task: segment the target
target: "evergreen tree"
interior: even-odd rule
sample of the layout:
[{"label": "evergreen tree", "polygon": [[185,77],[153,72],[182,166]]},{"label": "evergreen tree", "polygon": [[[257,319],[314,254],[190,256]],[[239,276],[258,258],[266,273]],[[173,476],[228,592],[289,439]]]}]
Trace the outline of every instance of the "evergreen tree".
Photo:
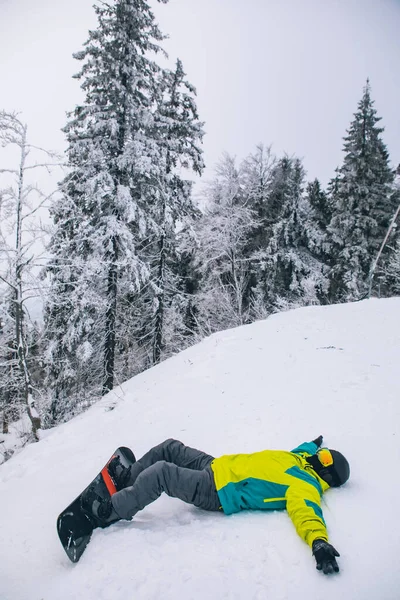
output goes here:
[{"label": "evergreen tree", "polygon": [[[203,134],[194,99],[195,90],[186,80],[180,60],[174,71],[161,68],[153,59],[163,38],[147,2],[140,0],[117,0],[114,4],[95,7],[99,21],[99,28],[90,34],[84,50],[74,56],[84,64],[78,76],[86,93],[85,104],[77,107],[65,129],[69,145],[68,154],[71,171],[62,184],[63,198],[53,209],[56,230],[51,243],[54,259],[48,270],[52,278],[51,296],[48,305],[48,322],[52,340],[49,372],[53,383],[55,402],[64,406],[66,393],[72,384],[78,401],[80,387],[93,383],[92,394],[99,394],[94,381],[101,381],[102,394],[113,388],[115,378],[128,377],[159,360],[165,345],[163,337],[177,320],[173,306],[176,299],[175,278],[168,273],[175,258],[175,228],[181,218],[192,211],[191,183],[181,178],[182,169],[189,168],[200,174],[204,166],[199,145]],[[103,376],[98,377],[102,362]]]},{"label": "evergreen tree", "polygon": [[[155,236],[148,241],[145,254],[150,271],[150,284],[148,289],[152,297],[153,314],[149,317],[148,310],[144,313],[150,331],[152,364],[159,363],[163,352],[170,352],[173,346],[174,330],[179,328],[180,314],[179,287],[179,271],[176,236],[177,224],[194,215],[195,211],[192,200],[192,182],[182,179],[181,170],[191,168],[196,174],[201,174],[204,167],[201,150],[199,146],[203,136],[202,124],[199,122],[196,105],[194,100],[195,88],[186,81],[182,63],[178,60],[174,71],[164,70],[162,83],[163,95],[156,114],[154,124],[154,135],[157,140],[159,172],[148,183],[154,199],[152,206],[152,217],[156,226]],[[166,335],[167,328],[170,333],[168,343]]]},{"label": "evergreen tree", "polygon": [[[88,358],[103,355],[102,393],[113,388],[115,363],[117,303],[119,292],[136,292],[147,275],[147,269],[136,253],[138,244],[156,227],[146,208],[149,178],[158,172],[157,140],[153,136],[155,106],[162,93],[159,78],[161,70],[151,57],[161,49],[158,44],[163,38],[148,4],[142,0],[117,0],[111,5],[104,4],[94,7],[98,17],[98,28],[91,32],[83,50],[74,56],[84,64],[77,76],[86,95],[85,102],[76,108],[66,127],[70,172],[62,184],[63,198],[53,208],[57,229],[51,245],[55,258],[49,271],[53,277],[49,312],[59,301],[64,308],[71,301],[75,309],[71,318],[63,308],[58,314],[58,325],[54,327],[53,315],[49,314],[53,352],[55,356],[66,357],[76,347],[81,349],[82,360],[88,365]],[[59,374],[57,380],[63,381],[64,376]]]},{"label": "evergreen tree", "polygon": [[244,256],[249,260],[249,273],[248,284],[244,300],[246,306],[250,305],[253,301],[252,289],[256,287],[260,277],[258,270],[258,262],[251,260],[254,254],[267,248],[271,238],[273,226],[279,217],[281,208],[278,197],[274,192],[279,167],[270,147],[265,147],[261,144],[256,147],[255,153],[249,155],[241,166],[244,198],[246,198],[246,206],[252,210],[254,221],[254,226],[247,238],[243,251]]},{"label": "evergreen tree", "polygon": [[322,232],[319,228],[318,218],[322,218],[320,212],[323,199],[318,185],[311,186],[313,207],[310,202],[310,186],[307,194],[303,194],[305,173],[300,159],[285,158],[283,164],[285,174],[284,183],[277,195],[282,201],[282,212],[278,222],[274,225],[272,237],[266,250],[258,254],[263,277],[256,290],[256,298],[261,295],[268,312],[282,308],[319,303],[326,287],[326,277],[323,264],[317,255],[322,251]]},{"label": "evergreen tree", "polygon": [[198,319],[199,315],[198,296],[202,283],[203,276],[201,270],[201,266],[197,258],[197,251],[198,249],[196,231],[204,214],[197,208],[192,216],[184,221],[182,229],[177,234],[177,248],[178,260],[177,265],[178,269],[180,296],[182,304],[183,326],[182,334],[185,339],[184,346],[187,346],[194,342],[198,335]]},{"label": "evergreen tree", "polygon": [[[270,156],[270,152],[267,153],[267,164],[261,170],[262,160],[259,151],[250,161],[250,165],[255,166],[252,177],[248,177],[249,160],[246,161],[246,192],[249,188],[248,181],[256,181],[261,179],[259,174],[264,173],[262,180],[263,185],[258,184],[259,200],[255,197],[255,206],[253,193],[249,192],[249,205],[255,208],[255,217],[254,230],[256,243],[252,243],[253,235],[248,236],[245,252],[249,259],[251,278],[251,294],[249,294],[249,303],[256,318],[264,318],[270,313],[270,303],[267,299],[266,266],[270,256],[269,251],[274,232],[274,228],[281,218],[290,191],[292,172],[292,160],[286,156],[278,160]],[[258,188],[253,185],[253,190]]]},{"label": "evergreen tree", "polygon": [[319,276],[317,277],[318,283],[316,288],[318,300],[322,303],[328,302],[328,281],[330,250],[331,250],[330,239],[328,232],[328,227],[332,216],[328,195],[321,187],[319,180],[316,179],[312,182],[308,183],[306,190],[305,205],[308,209],[304,224],[305,244],[309,253],[316,261],[315,266]]},{"label": "evergreen tree", "polygon": [[44,315],[46,337],[48,341],[45,360],[47,377],[46,384],[50,391],[47,421],[51,425],[71,417],[89,403],[91,395],[100,395],[101,389],[103,360],[101,354],[103,324],[98,322],[105,314],[105,303],[102,289],[101,268],[95,265],[88,248],[89,240],[85,240],[84,232],[86,219],[82,205],[74,202],[68,194],[68,181],[66,181],[66,193],[54,204],[50,212],[56,225],[48,248],[53,258],[46,268],[50,281]]},{"label": "evergreen tree", "polygon": [[308,183],[306,190],[306,199],[310,206],[312,222],[313,227],[307,231],[308,245],[309,249],[321,258],[325,258],[329,250],[328,245],[328,237],[327,230],[332,217],[328,196],[321,187],[319,180],[317,178],[312,182]]},{"label": "evergreen tree", "polygon": [[385,277],[387,284],[390,288],[391,295],[400,295],[400,238],[398,238],[396,244],[392,253],[386,269]]},{"label": "evergreen tree", "polygon": [[[380,292],[387,296],[400,295],[400,236],[398,231],[398,227],[400,219],[400,164],[396,172],[393,189],[393,198],[397,205],[397,209],[393,217],[386,235],[385,239],[382,244],[382,252],[387,245],[388,254],[386,264],[383,269],[379,264],[380,256],[378,256],[374,265],[371,277],[376,277],[376,271],[378,271],[378,283],[380,287]],[[387,240],[390,240],[390,244],[387,244]],[[373,280],[371,280],[371,288],[372,286]]]},{"label": "evergreen tree", "polygon": [[[333,215],[329,228],[332,243],[330,296],[333,301],[347,301],[362,298],[368,293],[370,272],[392,217],[396,208],[392,192],[393,174],[389,164],[389,155],[381,137],[384,128],[378,126],[380,119],[377,115],[371,97],[369,82],[367,81],[358,109],[350,126],[344,144],[345,157],[342,165],[337,171],[337,177],[331,199]],[[382,256],[382,265],[386,262],[387,250]]]}]

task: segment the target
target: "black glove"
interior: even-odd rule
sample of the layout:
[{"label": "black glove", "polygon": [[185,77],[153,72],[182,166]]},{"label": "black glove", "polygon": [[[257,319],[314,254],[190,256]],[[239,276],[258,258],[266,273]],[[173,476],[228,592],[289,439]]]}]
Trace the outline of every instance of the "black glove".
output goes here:
[{"label": "black glove", "polygon": [[314,443],[316,444],[318,448],[322,445],[323,441],[323,437],[321,434],[319,437],[313,440],[313,444]]},{"label": "black glove", "polygon": [[313,542],[312,547],[312,551],[317,563],[316,569],[323,570],[323,574],[330,574],[334,572],[339,572],[339,567],[335,558],[340,556],[336,549],[332,545],[322,539],[318,539]]}]

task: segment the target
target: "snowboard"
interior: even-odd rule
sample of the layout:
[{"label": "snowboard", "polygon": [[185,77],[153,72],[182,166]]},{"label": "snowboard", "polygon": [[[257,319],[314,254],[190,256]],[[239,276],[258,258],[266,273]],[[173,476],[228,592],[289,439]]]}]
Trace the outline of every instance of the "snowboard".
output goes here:
[{"label": "snowboard", "polygon": [[135,457],[132,451],[126,447],[120,447],[113,454],[100,472],[78,497],[61,512],[57,519],[57,532],[62,545],[69,559],[74,563],[78,562],[90,541],[94,529],[100,526],[93,516],[87,514],[81,507],[81,497],[88,488],[94,486],[96,493],[101,497],[108,500],[117,490],[116,483],[108,469],[108,465],[114,457],[118,457],[124,467],[130,467],[135,461]]}]

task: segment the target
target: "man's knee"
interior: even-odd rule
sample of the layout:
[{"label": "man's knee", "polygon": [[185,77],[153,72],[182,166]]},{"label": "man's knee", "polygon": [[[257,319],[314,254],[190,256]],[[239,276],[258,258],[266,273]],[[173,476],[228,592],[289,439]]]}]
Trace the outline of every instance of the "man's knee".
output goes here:
[{"label": "man's knee", "polygon": [[165,460],[173,462],[175,457],[179,454],[180,450],[183,445],[180,441],[173,438],[168,438],[158,446],[159,450],[159,456],[160,456],[159,460]]},{"label": "man's knee", "polygon": [[160,459],[155,462],[142,472],[138,477],[152,477],[156,476],[164,478],[165,474],[169,472],[170,468],[176,466],[165,459]]},{"label": "man's knee", "polygon": [[161,445],[169,447],[170,446],[178,444],[180,445],[183,443],[173,438],[168,438],[164,442],[163,441]]},{"label": "man's knee", "polygon": [[143,483],[146,479],[146,485],[155,489],[157,489],[159,494],[163,492],[169,493],[171,476],[173,479],[173,475],[171,472],[175,466],[165,460],[159,460],[145,470],[138,478],[137,483]]}]

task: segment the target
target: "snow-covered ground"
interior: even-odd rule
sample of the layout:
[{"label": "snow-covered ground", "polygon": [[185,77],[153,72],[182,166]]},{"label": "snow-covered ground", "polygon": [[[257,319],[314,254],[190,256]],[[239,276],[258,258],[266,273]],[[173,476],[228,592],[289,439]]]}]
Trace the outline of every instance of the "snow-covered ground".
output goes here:
[{"label": "snow-covered ground", "polygon": [[[276,315],[262,322],[213,335],[196,346],[127,382],[84,414],[50,432],[40,443],[32,445],[0,467],[0,596],[2,600],[159,600],[175,599],[290,600],[399,600],[400,592],[399,462],[400,458],[400,298],[326,307],[305,308]],[[216,456],[226,453],[251,452],[267,448],[290,449],[323,433],[326,444],[343,452],[351,462],[352,478],[342,489],[329,490],[322,501],[331,541],[340,553],[340,574],[328,577],[316,571],[309,547],[298,537],[286,512],[246,512],[229,516],[205,512],[164,496],[140,513],[130,522],[120,522],[105,530],[97,530],[78,565],[70,563],[59,542],[56,530],[56,515],[87,485],[117,445],[129,445],[138,456],[165,438],[174,437]]]}]

